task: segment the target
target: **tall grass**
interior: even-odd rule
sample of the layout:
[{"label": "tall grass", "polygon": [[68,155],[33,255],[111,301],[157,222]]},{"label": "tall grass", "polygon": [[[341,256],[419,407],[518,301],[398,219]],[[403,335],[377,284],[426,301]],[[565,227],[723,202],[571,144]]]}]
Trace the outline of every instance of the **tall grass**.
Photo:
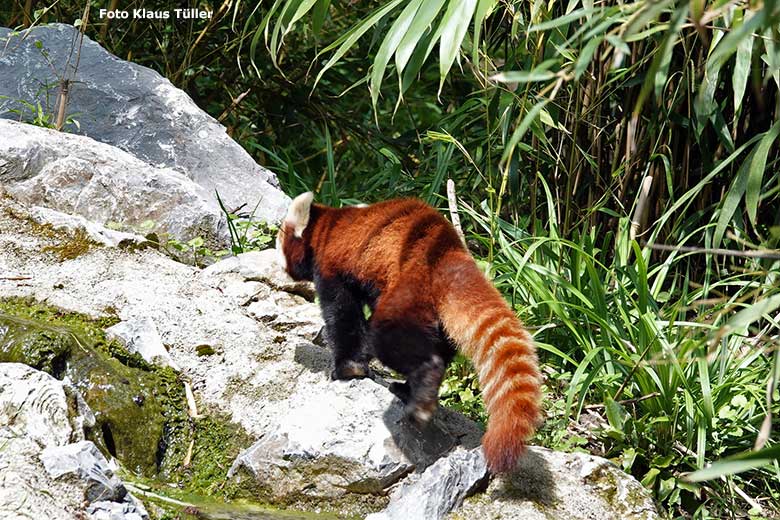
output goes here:
[{"label": "tall grass", "polygon": [[[700,262],[694,254],[674,254],[655,260],[651,250],[629,240],[629,221],[623,218],[615,234],[585,225],[568,239],[562,237],[552,214],[546,229],[533,236],[505,220],[499,219],[495,260],[491,267],[496,281],[515,304],[528,323],[537,328],[535,336],[542,354],[547,380],[547,424],[540,438],[541,443],[571,449],[581,448],[613,458],[655,492],[671,513],[682,517],[707,518],[742,518],[751,514],[771,517],[778,514],[780,467],[776,455],[768,454],[759,462],[741,467],[752,471],[731,476],[729,469],[713,475],[721,478],[694,484],[686,475],[725,456],[750,450],[758,443],[777,446],[768,431],[780,412],[777,369],[780,363],[780,260],[752,259],[727,263],[711,275],[707,286],[695,282]],[[475,228],[472,237],[485,242],[492,231],[490,209],[486,206],[467,209]],[[556,205],[551,196],[545,201],[551,210]],[[713,224],[705,224],[703,231],[712,233]]]}]

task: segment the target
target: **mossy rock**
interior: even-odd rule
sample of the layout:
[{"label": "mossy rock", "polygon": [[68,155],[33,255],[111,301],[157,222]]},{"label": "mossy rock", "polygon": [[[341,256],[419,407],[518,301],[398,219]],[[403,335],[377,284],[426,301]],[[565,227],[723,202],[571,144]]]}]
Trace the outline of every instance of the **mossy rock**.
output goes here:
[{"label": "mossy rock", "polygon": [[[172,444],[179,442],[187,420],[182,387],[173,371],[150,366],[138,356],[127,353],[120,345],[106,340],[103,330],[105,323],[91,321],[83,317],[79,319],[53,309],[18,300],[0,300],[0,362],[20,362],[46,372],[59,379],[68,379],[79,391],[95,415],[96,424],[87,434],[106,454],[116,457],[127,469],[140,475],[153,476],[159,471]],[[115,357],[111,355],[121,351],[122,355]]]}]

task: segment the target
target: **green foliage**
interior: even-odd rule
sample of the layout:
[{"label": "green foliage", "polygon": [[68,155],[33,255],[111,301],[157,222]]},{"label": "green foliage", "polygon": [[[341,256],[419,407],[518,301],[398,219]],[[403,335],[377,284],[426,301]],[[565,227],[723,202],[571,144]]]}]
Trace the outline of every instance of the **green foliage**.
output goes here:
[{"label": "green foliage", "polygon": [[227,253],[220,251],[215,252],[206,246],[204,239],[199,236],[184,242],[174,238],[168,238],[162,250],[173,258],[180,262],[203,267],[209,263],[211,263],[217,258]]},{"label": "green foliage", "polygon": [[254,250],[259,250],[266,249],[272,246],[274,238],[278,230],[277,226],[253,219],[258,206],[256,206],[249,215],[237,213],[241,208],[231,211],[225,206],[217,191],[216,197],[222,211],[225,216],[230,235],[231,251],[234,255]]}]

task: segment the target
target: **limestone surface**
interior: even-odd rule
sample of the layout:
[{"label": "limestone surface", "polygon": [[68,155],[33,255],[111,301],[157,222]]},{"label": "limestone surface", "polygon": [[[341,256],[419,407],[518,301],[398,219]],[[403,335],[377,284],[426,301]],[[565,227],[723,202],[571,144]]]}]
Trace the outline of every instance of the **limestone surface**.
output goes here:
[{"label": "limestone surface", "polygon": [[[55,112],[54,102],[58,97],[60,75],[70,80],[68,116],[79,123],[66,125],[65,131],[86,136],[132,155],[141,161],[162,170],[175,170],[196,185],[211,214],[220,214],[215,195],[217,189],[228,208],[236,208],[245,204],[245,210],[262,220],[275,221],[282,217],[289,199],[279,188],[274,174],[255,163],[249,154],[227,134],[225,127],[198,107],[186,93],[173,86],[170,81],[151,69],[116,57],[88,37],[82,37],[78,28],[65,24],[48,24],[21,31],[0,27],[0,97],[0,117],[25,121],[32,117],[24,103],[40,104],[49,115]],[[47,156],[41,155],[19,156],[18,161],[30,160],[32,167]],[[60,167],[78,168],[79,163],[74,156],[70,162],[61,162]],[[4,134],[9,129],[0,127],[0,136]],[[76,52],[79,56],[78,63],[72,58]],[[159,185],[161,196],[166,186]],[[11,176],[20,175],[18,169]]]}]

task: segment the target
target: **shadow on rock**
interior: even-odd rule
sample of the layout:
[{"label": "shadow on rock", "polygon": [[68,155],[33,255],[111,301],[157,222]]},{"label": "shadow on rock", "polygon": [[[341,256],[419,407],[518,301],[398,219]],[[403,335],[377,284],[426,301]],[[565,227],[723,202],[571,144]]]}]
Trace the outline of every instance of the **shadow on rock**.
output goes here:
[{"label": "shadow on rock", "polygon": [[403,403],[397,398],[392,401],[390,408],[383,415],[383,420],[393,439],[396,446],[410,462],[414,464],[417,472],[422,471],[458,446],[462,446],[468,449],[479,446],[483,432],[478,424],[457,413],[442,407],[438,408],[429,424],[423,427],[419,427],[408,419],[405,415]]},{"label": "shadow on rock", "polygon": [[547,461],[543,456],[534,451],[529,450],[519,459],[516,471],[501,478],[499,486],[495,490],[492,496],[508,501],[529,501],[546,506],[554,506],[559,500],[556,494],[556,483]]},{"label": "shadow on rock", "polygon": [[295,346],[294,361],[314,373],[323,373],[329,375],[332,370],[332,355],[329,349],[306,342],[301,342]]}]

